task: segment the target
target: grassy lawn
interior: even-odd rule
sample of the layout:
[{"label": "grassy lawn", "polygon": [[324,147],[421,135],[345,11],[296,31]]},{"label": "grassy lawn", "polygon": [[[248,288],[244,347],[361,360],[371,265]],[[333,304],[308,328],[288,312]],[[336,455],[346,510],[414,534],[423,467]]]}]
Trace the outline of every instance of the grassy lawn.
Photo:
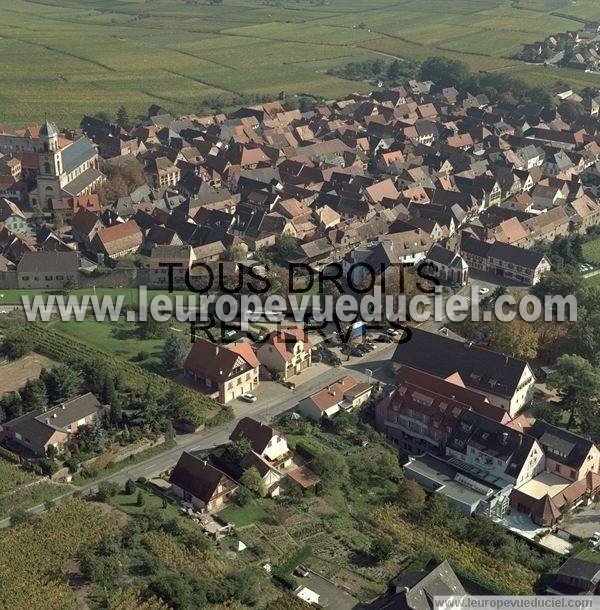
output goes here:
[{"label": "grassy lawn", "polygon": [[600,273],[596,275],[588,278],[584,280],[587,285],[594,286],[600,286]]},{"label": "grassy lawn", "polygon": [[596,265],[600,265],[600,238],[587,242],[583,246],[583,253],[585,260],[592,264]]},{"label": "grassy lawn", "polygon": [[577,554],[576,558],[579,559],[588,561],[596,563],[600,563],[600,551],[595,551],[589,548],[584,549],[584,550]]},{"label": "grassy lawn", "polygon": [[164,339],[153,339],[141,340],[138,334],[136,325],[125,321],[115,322],[98,322],[91,318],[87,318],[83,321],[71,320],[67,322],[57,322],[52,325],[52,329],[85,342],[89,345],[106,353],[124,359],[138,362],[137,357],[140,352],[146,352],[150,356],[141,364],[159,365],[162,351],[164,344]]},{"label": "grassy lawn", "polygon": [[580,88],[593,83],[597,76],[569,70],[531,66],[511,58],[522,44],[539,40],[552,33],[582,28],[578,18],[598,18],[597,0],[583,0],[558,6],[556,0],[365,0],[329,0],[321,5],[308,0],[282,0],[274,6],[261,0],[239,0],[218,4],[164,0],[120,2],[113,0],[45,0],[41,3],[24,0],[0,0],[0,52],[5,59],[0,76],[0,112],[4,122],[18,128],[43,119],[45,111],[62,126],[77,127],[82,115],[103,111],[113,114],[122,102],[132,117],[145,113],[151,103],[158,103],[174,113],[207,112],[216,98],[223,109],[238,105],[237,95],[276,97],[282,89],[289,96],[305,92],[329,99],[371,87],[366,83],[350,81],[328,74],[328,69],[345,63],[394,57],[420,59],[437,54],[466,61],[474,70],[503,70],[522,74],[532,81],[550,85],[563,79]]},{"label": "grassy lawn", "polygon": [[[77,297],[81,297],[85,295],[96,295],[100,301],[104,296],[109,296],[115,299],[120,296],[123,296],[123,305],[138,305],[138,288],[121,288],[97,288],[94,292],[94,288],[81,288],[70,291],[69,294]],[[57,291],[43,291],[31,289],[0,289],[0,307],[3,305],[20,305],[22,302],[22,296],[28,296],[31,302],[34,296],[41,295],[46,300],[49,295],[58,295]],[[154,296],[169,294],[167,290],[147,290],[149,303]],[[186,291],[174,291],[172,295],[182,295],[186,297],[193,293]]]},{"label": "grassy lawn", "polygon": [[264,520],[267,516],[267,514],[263,508],[257,503],[251,503],[245,506],[230,505],[218,513],[219,519],[228,523],[232,523],[237,527],[242,527],[250,525],[258,521]]},{"label": "grassy lawn", "polygon": [[[142,513],[148,509],[160,509],[163,515],[170,518],[175,518],[181,516],[181,513],[176,505],[168,500],[166,508],[163,507],[163,498],[155,494],[143,489],[138,485],[136,492],[131,495],[124,493],[117,494],[111,498],[111,503],[120,510],[125,513],[131,515],[137,515]],[[141,491],[143,499],[143,505],[139,506],[137,502],[138,494]]]}]

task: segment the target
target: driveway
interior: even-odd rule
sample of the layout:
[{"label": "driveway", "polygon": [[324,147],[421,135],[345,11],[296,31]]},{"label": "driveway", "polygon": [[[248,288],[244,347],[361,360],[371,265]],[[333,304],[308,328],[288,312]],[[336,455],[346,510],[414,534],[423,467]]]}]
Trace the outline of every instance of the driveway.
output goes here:
[{"label": "driveway", "polygon": [[590,537],[594,533],[600,530],[600,502],[576,510],[567,517],[561,528],[576,537],[586,539]]}]

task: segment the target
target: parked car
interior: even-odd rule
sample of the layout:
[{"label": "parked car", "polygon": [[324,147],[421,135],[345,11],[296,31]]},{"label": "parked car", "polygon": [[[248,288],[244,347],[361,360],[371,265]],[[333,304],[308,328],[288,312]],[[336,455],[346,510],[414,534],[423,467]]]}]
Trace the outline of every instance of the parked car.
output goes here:
[{"label": "parked car", "polygon": [[354,349],[356,349],[360,351],[361,353],[365,354],[371,351],[367,346],[366,344],[357,344]]},{"label": "parked car", "polygon": [[480,287],[479,290],[479,294],[482,295],[488,294],[490,292],[489,288],[485,287]]},{"label": "parked car", "polygon": [[365,353],[357,347],[356,347],[351,350],[350,355],[352,356],[361,358],[364,357]]},{"label": "parked car", "polygon": [[386,330],[386,334],[391,337],[395,337],[399,335],[400,333],[399,331],[393,328],[390,328]]},{"label": "parked car", "polygon": [[389,335],[385,334],[380,334],[376,339],[376,341],[384,343],[390,343],[394,340]]},{"label": "parked car", "polygon": [[590,538],[589,543],[592,548],[597,548],[600,544],[600,532],[594,532]]},{"label": "parked car", "polygon": [[284,381],[283,384],[286,388],[293,390],[296,388],[296,384],[292,382],[288,381]]},{"label": "parked car", "polygon": [[246,402],[253,403],[257,401],[257,397],[254,395],[250,393],[245,393],[240,396],[240,399]]}]

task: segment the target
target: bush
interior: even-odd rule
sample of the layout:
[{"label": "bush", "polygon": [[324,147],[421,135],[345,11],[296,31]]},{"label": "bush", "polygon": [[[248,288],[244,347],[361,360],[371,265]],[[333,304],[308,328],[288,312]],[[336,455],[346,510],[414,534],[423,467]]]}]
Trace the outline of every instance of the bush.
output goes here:
[{"label": "bush", "polygon": [[47,476],[51,476],[59,470],[59,466],[55,460],[48,458],[42,458],[38,463],[41,473]]},{"label": "bush", "polygon": [[79,463],[78,464],[78,460],[74,457],[69,457],[65,462],[65,464],[71,474],[77,472]]},{"label": "bush", "polygon": [[135,482],[131,479],[126,480],[125,489],[125,493],[128,495],[133,495],[135,492],[137,487]]}]

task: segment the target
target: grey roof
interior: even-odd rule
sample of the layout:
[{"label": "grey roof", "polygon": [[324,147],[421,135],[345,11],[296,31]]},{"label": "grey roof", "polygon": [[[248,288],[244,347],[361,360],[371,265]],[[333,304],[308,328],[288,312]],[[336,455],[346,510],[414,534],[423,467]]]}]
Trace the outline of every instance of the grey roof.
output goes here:
[{"label": "grey roof", "polygon": [[63,169],[65,173],[69,173],[96,155],[97,153],[95,146],[88,138],[82,137],[66,147],[61,152]]},{"label": "grey roof", "polygon": [[575,469],[581,468],[584,464],[590,451],[594,445],[592,441],[567,430],[557,427],[538,419],[528,433],[537,438],[547,456],[560,463]]},{"label": "grey roof", "polygon": [[57,272],[72,273],[76,273],[79,266],[79,257],[77,252],[63,252],[59,251],[45,252],[26,252],[23,256],[17,267],[18,273],[41,273],[46,272],[53,273]]},{"label": "grey roof", "polygon": [[533,270],[537,268],[544,258],[543,254],[501,242],[497,241],[490,245],[486,256],[495,258],[505,262],[512,263]]},{"label": "grey roof", "polygon": [[58,134],[56,129],[53,124],[46,120],[44,124],[41,127],[39,133],[40,138],[47,138],[56,137]]},{"label": "grey roof", "polygon": [[[409,462],[404,465],[405,472],[410,478],[414,478],[420,482],[430,491],[438,491],[448,498],[451,503],[469,508],[469,513],[475,510],[479,502],[487,500],[491,494],[482,493],[455,480],[460,471],[449,462],[427,453],[419,456],[411,457]],[[491,487],[490,483],[480,480],[476,480],[472,474],[467,477],[473,480],[495,493],[499,487]]]},{"label": "grey roof", "polygon": [[593,584],[596,584],[600,582],[600,564],[575,558],[569,558],[557,571],[558,575],[574,578],[578,580],[586,580]]},{"label": "grey roof", "polygon": [[102,407],[93,393],[87,393],[64,403],[47,411],[38,410],[27,413],[4,424],[5,427],[18,433],[32,445],[43,446],[52,436],[57,431],[67,432],[68,425],[98,412]]},{"label": "grey roof", "polygon": [[437,244],[434,244],[427,254],[426,259],[438,263],[447,267],[460,268],[466,268],[466,264],[460,255]]},{"label": "grey roof", "polygon": [[96,413],[101,409],[102,405],[93,393],[89,392],[85,394],[62,403],[56,407],[40,414],[35,418],[40,422],[45,423],[56,429],[64,430],[70,424],[84,418]]},{"label": "grey roof", "polygon": [[507,398],[512,397],[527,366],[525,361],[510,357],[478,346],[460,342],[442,335],[425,331],[417,328],[411,328],[412,336],[406,343],[399,343],[393,356],[394,362],[412,367],[442,378],[446,378],[457,371],[467,387],[486,393]]},{"label": "grey roof", "polygon": [[103,176],[97,169],[90,167],[85,170],[62,188],[63,191],[71,195],[76,196],[80,194],[97,180]]}]

